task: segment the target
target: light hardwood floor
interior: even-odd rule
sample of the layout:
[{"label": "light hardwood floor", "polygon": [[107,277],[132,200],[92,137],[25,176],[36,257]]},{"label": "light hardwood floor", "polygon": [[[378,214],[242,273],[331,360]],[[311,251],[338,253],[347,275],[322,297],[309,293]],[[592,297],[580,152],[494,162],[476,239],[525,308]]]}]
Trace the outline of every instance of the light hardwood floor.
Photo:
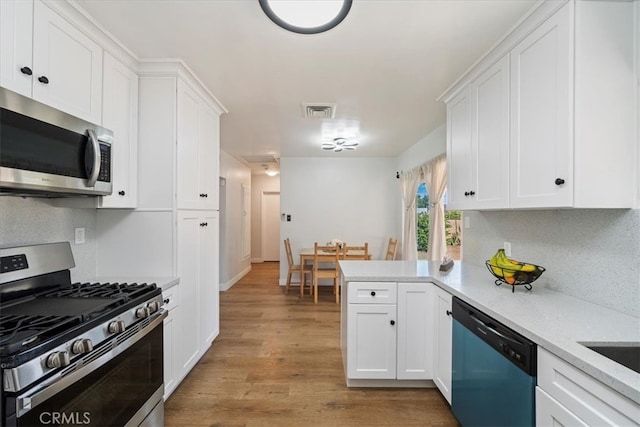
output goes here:
[{"label": "light hardwood floor", "polygon": [[330,288],[321,289],[320,302],[314,306],[312,297],[306,296],[301,300],[297,289],[293,288],[286,296],[278,285],[279,263],[253,264],[252,271],[228,291],[221,293],[220,300],[221,321],[220,334],[211,347],[165,404],[165,426],[457,426],[456,422],[445,400],[436,389],[390,389],[346,388],[340,348],[340,311]]}]

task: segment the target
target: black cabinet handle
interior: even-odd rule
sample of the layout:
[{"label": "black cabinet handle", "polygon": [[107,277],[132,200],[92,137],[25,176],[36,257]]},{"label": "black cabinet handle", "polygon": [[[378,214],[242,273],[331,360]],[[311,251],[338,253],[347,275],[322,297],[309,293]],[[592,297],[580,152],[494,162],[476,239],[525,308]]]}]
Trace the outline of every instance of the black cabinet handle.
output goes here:
[{"label": "black cabinet handle", "polygon": [[25,66],[26,67],[23,67],[19,70],[24,74],[30,76],[33,74],[31,69],[29,67]]},{"label": "black cabinet handle", "polygon": [[376,292],[375,291],[371,291],[371,295],[373,298],[376,294]]},{"label": "black cabinet handle", "polygon": [[451,316],[452,314],[453,313],[449,310],[446,310],[446,312],[447,316]]},{"label": "black cabinet handle", "polygon": [[201,228],[202,227],[204,227],[208,226],[208,223],[207,222],[202,222],[204,223],[200,223]]},{"label": "black cabinet handle", "polygon": [[199,197],[200,196],[202,198],[207,198],[208,196],[208,194],[206,193],[200,193]]},{"label": "black cabinet handle", "polygon": [[565,180],[561,178],[556,178],[555,183],[555,184],[559,186],[559,185],[563,185],[565,182]]},{"label": "black cabinet handle", "polygon": [[125,194],[125,191],[122,190],[117,193],[121,196],[125,196],[126,192]]},{"label": "black cabinet handle", "polygon": [[393,320],[391,320],[390,323],[392,326],[395,325],[395,321]]},{"label": "black cabinet handle", "polygon": [[469,192],[465,192],[464,194],[465,196],[469,196],[471,194]]},{"label": "black cabinet handle", "polygon": [[469,194],[470,196],[474,196],[475,194],[475,192],[474,191],[470,191]]},{"label": "black cabinet handle", "polygon": [[48,84],[49,83],[49,79],[45,76],[40,76],[38,79],[38,81],[44,84]]},{"label": "black cabinet handle", "polygon": [[170,303],[170,299],[168,298],[167,298],[163,300],[164,304],[168,304]]}]

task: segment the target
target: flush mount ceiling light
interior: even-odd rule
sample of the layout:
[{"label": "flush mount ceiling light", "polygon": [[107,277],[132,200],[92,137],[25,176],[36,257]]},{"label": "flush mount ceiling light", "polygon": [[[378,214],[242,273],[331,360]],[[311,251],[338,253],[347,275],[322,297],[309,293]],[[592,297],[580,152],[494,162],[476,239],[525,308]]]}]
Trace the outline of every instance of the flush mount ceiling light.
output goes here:
[{"label": "flush mount ceiling light", "polygon": [[265,174],[271,177],[278,175],[278,170],[274,169],[270,169],[268,165],[264,164],[262,165],[265,170]]},{"label": "flush mount ceiling light", "polygon": [[343,21],[349,12],[352,4],[352,0],[300,0],[296,1],[292,0],[259,0],[259,3],[266,15],[275,23],[281,27],[289,31],[302,34],[315,34],[324,32],[333,28]]},{"label": "flush mount ceiling light", "polygon": [[341,137],[336,137],[338,138],[334,138],[332,142],[324,142],[322,145],[322,149],[326,151],[332,151],[336,152],[347,151],[354,151],[359,143],[353,140],[350,141],[345,138]]}]

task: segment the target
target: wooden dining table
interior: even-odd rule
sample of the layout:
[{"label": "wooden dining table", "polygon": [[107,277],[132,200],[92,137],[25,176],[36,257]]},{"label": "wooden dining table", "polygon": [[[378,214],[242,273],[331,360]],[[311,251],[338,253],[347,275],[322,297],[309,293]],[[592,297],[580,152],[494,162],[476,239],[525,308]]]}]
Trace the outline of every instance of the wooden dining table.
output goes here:
[{"label": "wooden dining table", "polygon": [[[309,248],[305,248],[300,251],[300,266],[304,266],[307,261],[313,261],[315,256],[313,247]],[[340,259],[348,260],[353,257],[357,257],[358,255],[363,256],[361,255],[365,252],[356,250],[352,251],[344,257],[341,255]],[[319,252],[330,256],[331,253],[323,251]],[[368,259],[371,260],[371,254],[368,254]]]}]

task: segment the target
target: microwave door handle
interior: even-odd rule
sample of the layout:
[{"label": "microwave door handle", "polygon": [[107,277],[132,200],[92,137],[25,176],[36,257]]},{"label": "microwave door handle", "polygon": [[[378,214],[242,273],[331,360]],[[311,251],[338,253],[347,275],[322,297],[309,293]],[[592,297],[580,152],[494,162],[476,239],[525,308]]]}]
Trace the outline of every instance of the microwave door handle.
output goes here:
[{"label": "microwave door handle", "polygon": [[99,142],[94,130],[92,129],[87,129],[89,144],[85,150],[94,150],[89,154],[92,154],[93,160],[92,166],[90,171],[88,171],[88,179],[87,186],[91,187],[95,186],[99,175],[101,163],[101,156]]}]

